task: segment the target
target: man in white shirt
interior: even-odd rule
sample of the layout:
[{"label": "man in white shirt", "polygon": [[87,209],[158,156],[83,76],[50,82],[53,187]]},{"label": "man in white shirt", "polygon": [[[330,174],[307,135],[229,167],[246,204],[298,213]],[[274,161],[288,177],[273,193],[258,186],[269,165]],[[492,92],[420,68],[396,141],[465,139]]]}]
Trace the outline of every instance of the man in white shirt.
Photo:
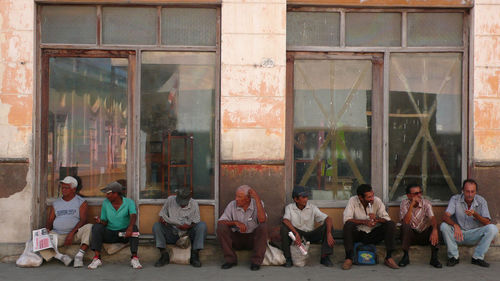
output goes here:
[{"label": "man in white shirt", "polygon": [[394,222],[390,218],[381,199],[375,196],[371,185],[367,184],[361,184],[357,189],[357,195],[350,198],[344,211],[343,218],[344,226],[343,231],[344,245],[346,254],[346,258],[342,268],[345,270],[351,269],[354,255],[354,242],[361,242],[365,244],[375,244],[383,240],[385,241],[386,249],[387,253],[385,259],[384,264],[391,268],[395,269],[399,268],[392,257],[392,253],[395,248],[395,237],[396,227]]},{"label": "man in white shirt", "polygon": [[[286,260],[285,267],[290,267],[294,264],[291,259],[290,246],[292,240],[288,234],[291,230],[295,237],[295,244],[298,245],[302,244],[301,237],[303,237],[311,242],[322,242],[321,255],[320,263],[328,267],[334,266],[329,257],[333,252],[333,246],[335,242],[332,233],[333,232],[332,219],[327,215],[320,211],[318,207],[308,202],[309,195],[304,186],[295,186],[292,195],[294,202],[286,206],[283,218],[283,223],[280,230],[282,242],[282,248]],[[322,223],[320,227],[314,228],[314,222]]]}]

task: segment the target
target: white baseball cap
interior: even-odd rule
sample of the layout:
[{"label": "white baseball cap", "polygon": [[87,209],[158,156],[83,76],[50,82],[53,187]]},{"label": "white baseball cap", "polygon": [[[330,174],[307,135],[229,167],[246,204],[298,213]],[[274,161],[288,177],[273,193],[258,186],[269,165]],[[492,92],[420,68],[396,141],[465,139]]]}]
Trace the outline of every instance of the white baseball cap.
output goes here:
[{"label": "white baseball cap", "polygon": [[70,176],[65,177],[62,181],[61,179],[60,183],[68,184],[72,187],[70,188],[76,188],[78,186],[78,182],[77,181],[74,177]]}]

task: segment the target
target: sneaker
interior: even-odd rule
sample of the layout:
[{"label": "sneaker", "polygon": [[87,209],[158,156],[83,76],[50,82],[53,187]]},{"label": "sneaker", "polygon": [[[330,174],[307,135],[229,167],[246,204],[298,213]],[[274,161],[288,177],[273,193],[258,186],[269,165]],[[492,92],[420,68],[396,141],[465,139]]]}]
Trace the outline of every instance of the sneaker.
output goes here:
[{"label": "sneaker", "polygon": [[88,265],[88,269],[95,269],[103,265],[102,264],[102,263],[100,259],[98,258],[94,258],[90,264]]},{"label": "sneaker", "polygon": [[74,259],[73,267],[74,266],[76,268],[83,267],[83,255],[76,255]]},{"label": "sneaker", "polygon": [[72,258],[70,256],[66,255],[62,255],[60,259],[64,264],[65,266],[69,266],[71,264],[72,260]]},{"label": "sneaker", "polygon": [[450,258],[449,258],[446,265],[449,267],[452,267],[459,263],[459,259],[452,257]]},{"label": "sneaker", "polygon": [[488,267],[491,265],[482,259],[478,259],[472,258],[471,263],[472,264],[478,265],[482,267]]},{"label": "sneaker", "polygon": [[135,269],[142,269],[142,265],[140,263],[138,258],[137,257],[133,257],[131,260],[131,266]]}]

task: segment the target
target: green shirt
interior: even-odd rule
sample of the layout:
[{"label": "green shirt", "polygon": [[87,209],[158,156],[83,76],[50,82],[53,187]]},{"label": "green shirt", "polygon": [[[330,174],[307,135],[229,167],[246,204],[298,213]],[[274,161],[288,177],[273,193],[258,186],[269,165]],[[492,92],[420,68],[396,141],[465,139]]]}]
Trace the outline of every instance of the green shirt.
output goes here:
[{"label": "green shirt", "polygon": [[121,205],[117,211],[108,199],[105,199],[103,202],[101,212],[101,221],[108,221],[107,227],[108,229],[116,231],[125,229],[129,226],[130,222],[130,214],[137,214],[134,201],[126,197],[122,197],[123,201]]}]

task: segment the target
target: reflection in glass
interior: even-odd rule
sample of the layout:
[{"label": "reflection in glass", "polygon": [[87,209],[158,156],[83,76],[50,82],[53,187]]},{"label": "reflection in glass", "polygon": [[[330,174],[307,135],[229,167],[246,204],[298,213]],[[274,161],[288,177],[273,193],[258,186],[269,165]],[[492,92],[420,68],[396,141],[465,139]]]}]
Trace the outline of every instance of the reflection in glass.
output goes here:
[{"label": "reflection in glass", "polygon": [[146,52],[142,54],[141,79],[141,108],[140,149],[141,155],[140,194],[141,198],[165,198],[170,194],[175,193],[179,187],[185,186],[192,187],[194,198],[213,198],[214,170],[214,160],[215,66],[215,54],[211,53],[153,52]]},{"label": "reflection in glass", "polygon": [[68,175],[80,176],[83,187],[80,193],[86,196],[102,196],[100,189],[110,182],[121,179],[126,179],[127,143],[127,93],[128,59],[92,58],[66,58],[59,57],[50,59],[48,130],[48,197],[59,197],[58,181]]},{"label": "reflection in glass", "polygon": [[395,201],[403,199],[405,186],[409,183],[417,183],[422,185],[424,195],[430,198],[446,201],[453,194],[458,193],[461,179],[462,137],[461,108],[462,82],[461,54],[448,53],[436,54],[418,54],[395,54],[391,56],[390,69],[389,144],[389,199]]},{"label": "reflection in glass", "polygon": [[365,60],[296,60],[294,68],[294,183],[306,186],[312,190],[312,200],[328,199],[347,200],[361,183],[369,183],[371,178],[371,112],[372,66],[371,61]]}]

